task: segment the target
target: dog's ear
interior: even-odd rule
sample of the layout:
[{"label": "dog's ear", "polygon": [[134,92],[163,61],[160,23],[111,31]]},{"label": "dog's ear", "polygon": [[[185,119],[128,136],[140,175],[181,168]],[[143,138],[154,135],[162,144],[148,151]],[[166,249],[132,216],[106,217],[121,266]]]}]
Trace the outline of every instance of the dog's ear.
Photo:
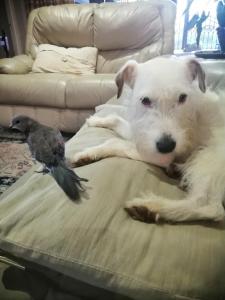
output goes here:
[{"label": "dog's ear", "polygon": [[135,80],[137,73],[137,69],[138,63],[134,60],[129,60],[119,71],[116,76],[116,79],[115,79],[118,90],[117,94],[117,98],[119,98],[121,96],[124,84],[125,83],[131,88],[133,88]]},{"label": "dog's ear", "polygon": [[199,87],[202,92],[205,93],[206,89],[205,78],[205,73],[201,66],[199,62],[194,59],[192,59],[188,61],[188,68],[190,72],[191,78],[192,81],[196,79],[197,77],[198,81]]}]

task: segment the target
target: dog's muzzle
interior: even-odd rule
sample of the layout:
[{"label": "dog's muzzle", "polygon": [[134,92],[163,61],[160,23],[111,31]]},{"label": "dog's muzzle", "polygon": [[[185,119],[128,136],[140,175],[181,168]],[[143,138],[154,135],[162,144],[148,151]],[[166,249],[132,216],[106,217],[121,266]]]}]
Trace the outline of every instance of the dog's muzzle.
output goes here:
[{"label": "dog's muzzle", "polygon": [[156,147],[159,152],[163,154],[170,153],[174,150],[176,146],[176,142],[174,141],[170,135],[163,135],[156,143]]}]

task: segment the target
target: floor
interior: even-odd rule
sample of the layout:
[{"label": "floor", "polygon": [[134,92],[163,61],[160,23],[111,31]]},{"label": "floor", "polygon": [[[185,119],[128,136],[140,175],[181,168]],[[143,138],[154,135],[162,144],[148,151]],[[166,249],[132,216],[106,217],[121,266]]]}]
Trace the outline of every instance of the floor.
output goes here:
[{"label": "floor", "polygon": [[27,144],[16,140],[12,142],[13,141],[8,141],[0,141],[0,194],[2,193],[12,184],[20,177],[28,171],[32,166],[34,164],[31,158],[29,150]]},{"label": "floor", "polygon": [[31,300],[30,296],[29,295],[22,292],[17,291],[13,291],[7,290],[5,289],[3,284],[2,281],[3,272],[9,267],[5,264],[0,262],[0,299],[3,300]]},{"label": "floor", "polygon": [[22,134],[12,131],[2,127],[0,127],[0,194],[1,194],[20,177],[29,170],[29,169],[33,164],[27,145],[23,143],[24,137]]}]

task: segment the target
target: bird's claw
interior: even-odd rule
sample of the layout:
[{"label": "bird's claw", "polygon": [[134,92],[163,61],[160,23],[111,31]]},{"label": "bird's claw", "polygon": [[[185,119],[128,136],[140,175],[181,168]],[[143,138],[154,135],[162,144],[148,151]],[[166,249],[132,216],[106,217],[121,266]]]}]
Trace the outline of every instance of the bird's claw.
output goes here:
[{"label": "bird's claw", "polygon": [[45,175],[49,173],[49,170],[46,168],[43,168],[43,169],[39,171],[35,171],[35,173],[43,173],[41,174]]}]

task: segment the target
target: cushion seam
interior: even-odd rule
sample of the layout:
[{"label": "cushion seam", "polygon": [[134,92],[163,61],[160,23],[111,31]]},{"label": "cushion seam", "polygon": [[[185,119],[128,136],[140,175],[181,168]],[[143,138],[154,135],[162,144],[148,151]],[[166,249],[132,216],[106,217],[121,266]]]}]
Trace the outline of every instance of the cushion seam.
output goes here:
[{"label": "cushion seam", "polygon": [[174,296],[179,297],[186,297],[186,299],[195,300],[199,300],[202,298],[194,298],[177,294],[174,294],[167,289],[159,289],[161,288],[151,286],[147,281],[141,280],[119,272],[114,272],[110,269],[104,268],[98,265],[95,265],[75,259],[68,260],[60,256],[56,255],[54,255],[46,251],[40,250],[38,248],[34,247],[26,247],[20,243],[18,242],[13,242],[9,239],[5,238],[5,239],[0,238],[0,241],[6,241],[12,245],[18,246],[24,249],[32,251],[43,255],[47,255],[52,258],[57,259],[58,259],[67,263],[71,263],[84,266],[89,267],[97,271],[103,272],[107,273],[111,275],[116,274],[120,277],[124,277],[128,279],[129,282],[135,281],[141,283],[147,284],[152,290]]}]

